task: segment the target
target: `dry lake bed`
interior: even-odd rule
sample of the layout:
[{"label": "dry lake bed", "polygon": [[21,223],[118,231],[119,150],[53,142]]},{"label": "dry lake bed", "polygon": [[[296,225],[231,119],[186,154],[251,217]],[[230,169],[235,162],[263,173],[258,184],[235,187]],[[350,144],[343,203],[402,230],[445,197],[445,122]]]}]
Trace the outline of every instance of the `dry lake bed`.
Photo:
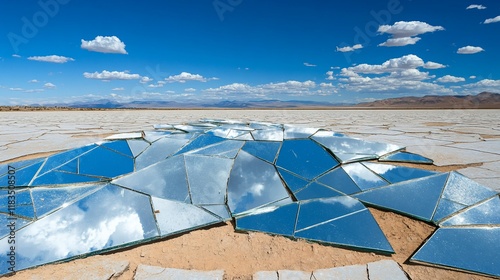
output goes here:
[{"label": "dry lake bed", "polygon": [[[54,111],[32,112],[0,112],[0,163],[30,157],[46,156],[51,153],[77,147],[101,140],[111,134],[152,130],[154,124],[184,123],[204,118],[283,123],[328,129],[366,140],[390,143],[405,147],[409,151],[434,159],[434,164],[424,168],[442,171],[456,170],[482,184],[500,191],[500,110],[124,110],[120,111]],[[191,232],[156,242],[114,252],[58,264],[48,265],[20,272],[6,279],[133,279],[150,279],[148,275],[165,272],[164,268],[170,268],[208,271],[213,270],[224,270],[224,279],[250,279],[254,276],[270,277],[253,279],[278,279],[276,275],[309,275],[313,271],[335,267],[349,267],[341,271],[350,278],[358,271],[366,271],[382,261],[396,269],[402,268],[410,279],[490,279],[484,276],[423,265],[408,263],[408,259],[435,230],[434,226],[393,213],[370,208],[370,210],[397,253],[390,256],[350,250],[260,233],[236,233],[231,223]],[[387,276],[395,277],[390,270],[383,269]],[[364,276],[355,279],[368,279]]]}]

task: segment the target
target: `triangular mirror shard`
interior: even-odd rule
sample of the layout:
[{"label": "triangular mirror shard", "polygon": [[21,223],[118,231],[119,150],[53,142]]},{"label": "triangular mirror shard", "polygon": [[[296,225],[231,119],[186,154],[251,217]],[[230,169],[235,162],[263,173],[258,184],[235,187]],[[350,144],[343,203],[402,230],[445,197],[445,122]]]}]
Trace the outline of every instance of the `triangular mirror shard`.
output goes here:
[{"label": "triangular mirror shard", "polygon": [[242,141],[230,140],[226,140],[212,145],[188,152],[185,154],[193,154],[211,156],[220,156],[230,151],[239,150],[245,143]]},{"label": "triangular mirror shard", "polygon": [[98,147],[96,144],[92,144],[86,146],[59,153],[48,157],[44,163],[39,173],[41,175],[66,163]]},{"label": "triangular mirror shard", "polygon": [[463,209],[468,206],[448,200],[444,198],[441,198],[439,202],[435,212],[433,216],[432,221],[434,224],[438,224],[439,222],[440,221],[446,217],[451,215]]},{"label": "triangular mirror shard", "polygon": [[316,182],[312,182],[304,188],[298,191],[299,192],[294,192],[294,196],[300,201],[301,200],[305,200],[322,198],[326,198],[338,196],[342,196],[345,195],[333,189],[323,185]]},{"label": "triangular mirror shard", "polygon": [[374,154],[380,156],[403,149],[403,148],[396,145],[374,142],[366,141],[359,139],[342,136],[341,137],[335,136],[329,136],[328,133],[324,133],[320,134],[319,132],[314,135],[311,138],[330,150],[335,154],[337,153],[346,154]]},{"label": "triangular mirror shard", "polygon": [[295,224],[298,210],[298,204],[297,202],[278,207],[274,206],[260,208],[259,210],[245,216],[236,218],[236,229],[246,231],[256,231],[292,237],[294,233]]},{"label": "triangular mirror shard", "polygon": [[194,204],[224,204],[226,200],[227,183],[234,160],[207,156],[185,155],[185,159],[189,188],[193,205]]},{"label": "triangular mirror shard", "polygon": [[351,215],[347,215],[341,218],[332,220],[301,231],[295,232],[295,237],[345,247],[356,248],[365,251],[373,251],[392,254],[394,251],[390,244],[368,209],[364,209]]},{"label": "triangular mirror shard", "polygon": [[354,182],[349,175],[345,172],[343,168],[338,167],[322,176],[317,179],[317,181],[334,189],[342,193],[350,195],[356,193],[361,192],[361,190]]},{"label": "triangular mirror shard", "polygon": [[462,204],[467,205],[472,205],[478,202],[493,196],[497,194],[497,192],[474,181],[466,177],[459,173],[453,171],[451,172],[447,183],[443,192],[443,198]]},{"label": "triangular mirror shard", "polygon": [[104,179],[96,177],[89,176],[70,173],[54,170],[43,175],[35,178],[31,184],[31,186],[39,186],[59,184],[70,184],[81,183],[96,182],[104,180]]},{"label": "triangular mirror shard", "polygon": [[380,158],[379,161],[403,162],[415,163],[432,164],[433,164],[433,160],[422,156],[417,154],[401,151],[399,152],[398,152],[386,155]]},{"label": "triangular mirror shard", "polygon": [[230,139],[239,140],[254,141],[254,139],[251,133],[252,132],[243,132],[245,133],[241,133],[235,136],[235,135],[230,133],[229,136]]},{"label": "triangular mirror shard", "polygon": [[18,171],[23,168],[30,166],[37,163],[45,161],[46,158],[35,158],[37,159],[26,160],[14,162],[12,162],[5,164],[0,164],[0,176],[7,174],[9,170],[9,166],[13,167],[16,171]]},{"label": "triangular mirror shard", "polygon": [[300,126],[286,125],[285,123],[284,128],[284,139],[306,139],[316,133],[319,129],[318,128],[298,127]]},{"label": "triangular mirror shard", "polygon": [[131,139],[135,139],[142,138],[142,133],[140,132],[134,132],[130,133],[124,133],[116,134],[109,136],[104,139],[108,140],[120,140]]},{"label": "triangular mirror shard", "polygon": [[188,231],[221,222],[221,219],[220,219],[206,211],[196,206],[189,204],[152,197],[152,202],[155,215],[162,237]]},{"label": "triangular mirror shard", "polygon": [[270,164],[251,155],[244,151],[240,151],[235,160],[230,176],[228,184],[228,194],[227,203],[233,215],[237,215],[254,208],[268,204],[289,197],[288,193],[282,183],[275,167]]},{"label": "triangular mirror shard", "polygon": [[[67,260],[72,258],[102,251],[131,245],[135,242],[156,237],[159,235],[149,197],[141,194],[112,185],[108,186],[66,207],[28,225],[16,232],[16,239],[22,242],[16,242],[16,270],[19,270],[48,263]],[[1,262],[6,264],[7,253],[11,250],[6,238],[0,240]],[[7,266],[3,264],[0,268],[0,274],[8,273]]]},{"label": "triangular mirror shard", "polygon": [[141,139],[129,139],[131,140],[127,140],[127,142],[129,146],[131,151],[134,158],[138,156],[140,154],[147,148],[151,145],[147,142]]},{"label": "triangular mirror shard", "polygon": [[352,163],[341,166],[344,170],[361,190],[365,191],[366,190],[372,189],[388,185],[389,183],[377,175],[360,163]]},{"label": "triangular mirror shard", "polygon": [[140,170],[145,168],[169,157],[175,153],[185,145],[189,140],[187,139],[162,138],[154,142],[138,156],[135,161],[135,171]]},{"label": "triangular mirror shard", "polygon": [[223,138],[211,135],[203,134],[193,139],[188,143],[179,151],[174,155],[176,155],[188,152],[189,151],[194,150],[214,144],[226,140]]},{"label": "triangular mirror shard", "polygon": [[368,204],[392,210],[419,219],[426,221],[430,221],[435,210],[447,178],[448,173],[443,173],[435,175],[403,182],[368,191],[354,195],[354,197]]},{"label": "triangular mirror shard", "polygon": [[220,218],[223,221],[227,221],[232,220],[232,216],[227,207],[225,204],[220,204],[222,205],[202,205],[202,209],[203,208],[213,214]]},{"label": "triangular mirror shard", "polygon": [[454,227],[452,228],[439,228],[415,254],[410,261],[420,263],[426,263],[484,274],[493,276],[500,277],[500,259],[498,255],[500,251],[500,227]]},{"label": "triangular mirror shard", "polygon": [[342,164],[343,163],[348,163],[362,161],[367,160],[378,159],[378,157],[377,155],[369,154],[355,154],[339,153],[335,153],[336,158],[340,160]]},{"label": "triangular mirror shard", "polygon": [[113,141],[107,141],[100,144],[100,146],[105,147],[121,154],[130,157],[134,157],[134,156],[126,140],[117,140]]},{"label": "triangular mirror shard", "polygon": [[290,192],[296,192],[302,189],[307,186],[310,182],[291,173],[287,171],[280,168],[277,168],[278,171],[283,180]]},{"label": "triangular mirror shard", "polygon": [[78,187],[73,187],[73,186],[54,188],[56,187],[43,187],[33,188],[31,191],[36,212],[38,218],[45,216],[46,214],[67,206],[73,202],[78,200],[91,194],[101,189],[104,185],[95,184]]},{"label": "triangular mirror shard", "polygon": [[175,200],[183,202],[190,202],[185,164],[183,156],[175,156],[159,162],[146,168],[128,175],[121,177],[112,181],[115,184],[160,198]]},{"label": "triangular mirror shard", "polygon": [[497,195],[481,203],[475,205],[467,209],[460,213],[453,216],[446,220],[441,222],[439,226],[454,226],[475,225],[479,225],[500,226],[500,197]]},{"label": "triangular mirror shard", "polygon": [[307,179],[311,180],[325,172],[335,167],[339,164],[326,150],[316,143],[308,139],[306,140],[284,140],[276,162],[276,166],[283,168]]},{"label": "triangular mirror shard", "polygon": [[133,158],[121,154],[102,147],[99,147],[83,155],[79,159],[79,172],[83,175],[98,176],[110,178],[129,173],[134,171],[134,162]]},{"label": "triangular mirror shard", "polygon": [[281,146],[281,142],[258,141],[250,141],[246,142],[242,149],[243,150],[252,155],[259,158],[271,163],[274,163],[277,154]]},{"label": "triangular mirror shard", "polygon": [[497,194],[497,192],[474,181],[454,171],[449,173],[450,174],[442,195],[441,201],[446,200],[439,203],[432,221],[436,223],[460,210],[478,203]]},{"label": "triangular mirror shard", "polygon": [[13,176],[12,175],[8,173],[2,176],[0,176],[0,187],[7,187],[10,185],[12,185],[16,187],[27,186],[29,185],[35,175],[36,175],[43,163],[44,162],[39,162],[34,164],[15,171],[15,175],[13,173],[14,179],[8,178]]},{"label": "triangular mirror shard", "polygon": [[367,162],[362,163],[371,170],[386,180],[391,183],[396,183],[418,178],[420,178],[437,174],[438,172],[431,171],[422,169],[413,168],[401,166],[397,166],[386,164],[382,164]]},{"label": "triangular mirror shard", "polygon": [[298,216],[297,218],[296,231],[298,231],[306,229],[322,223],[361,211],[365,210],[366,208],[362,203],[355,199],[348,196],[338,196],[329,198],[304,201],[299,202],[300,206]]}]

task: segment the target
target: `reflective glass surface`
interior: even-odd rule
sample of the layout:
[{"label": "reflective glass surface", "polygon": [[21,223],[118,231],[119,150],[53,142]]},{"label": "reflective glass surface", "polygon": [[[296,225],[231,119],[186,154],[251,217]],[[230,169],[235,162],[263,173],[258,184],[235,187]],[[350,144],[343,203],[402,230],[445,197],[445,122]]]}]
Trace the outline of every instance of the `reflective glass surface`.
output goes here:
[{"label": "reflective glass surface", "polygon": [[284,125],[284,139],[306,139],[308,138],[318,131],[318,129],[316,128],[301,127],[290,125]]},{"label": "reflective glass surface", "polygon": [[442,192],[447,177],[446,173],[399,183],[384,187],[368,191],[355,195],[355,197],[366,203],[393,210],[426,221],[430,221]]},{"label": "reflective glass surface", "polygon": [[300,231],[325,222],[330,220],[337,219],[344,216],[361,211],[366,210],[366,207],[356,199],[346,196],[338,196],[329,198],[306,201],[301,202],[297,219],[296,231]]},{"label": "reflective glass surface", "polygon": [[421,262],[464,270],[496,276],[500,276],[500,259],[498,255],[500,251],[500,227],[468,227],[464,228],[439,228],[422,247],[417,252],[411,259],[412,262]]},{"label": "reflective glass surface", "polygon": [[[202,120],[183,124],[153,126],[156,130],[114,135],[103,141],[43,158],[0,165],[0,249],[0,275],[7,273],[9,223],[14,216],[17,220],[15,232],[19,245],[16,249],[16,270],[117,249],[191,231],[195,229],[233,220],[238,231],[257,231],[359,250],[392,253],[391,246],[365,204],[401,213],[416,219],[431,221],[440,228],[416,254],[414,261],[426,262],[500,277],[497,259],[499,248],[500,200],[497,193],[456,172],[444,173],[366,161],[371,160],[429,163],[428,159],[411,153],[399,152],[402,148],[393,145],[365,141],[330,131],[261,122],[246,122],[227,120]],[[8,165],[16,167],[15,186],[9,188]],[[15,203],[10,193],[15,190]]]},{"label": "reflective glass surface", "polygon": [[335,154],[337,153],[348,154],[375,154],[381,156],[402,149],[401,147],[391,144],[372,142],[354,138],[323,135],[317,133],[313,136],[311,138],[318,142],[329,149]]},{"label": "reflective glass surface", "polygon": [[14,181],[14,186],[28,186],[37,172],[38,172],[43,163],[44,162],[39,162],[32,165],[23,168],[16,171],[14,175],[14,180],[10,180],[11,175],[10,174],[6,174],[0,177],[0,187],[6,187],[9,185],[8,181]]},{"label": "reflective glass surface", "polygon": [[215,215],[221,220],[224,221],[231,220],[232,218],[230,213],[229,210],[225,204],[220,204],[222,205],[203,205],[202,207],[206,210]]},{"label": "reflective glass surface", "polygon": [[[204,156],[186,155],[185,159],[189,188],[193,205],[194,204],[224,204],[226,199],[226,191],[228,178],[234,161],[230,159]],[[210,170],[210,173],[205,171]]]},{"label": "reflective glass surface", "polygon": [[86,175],[99,176],[103,177],[110,178],[129,173],[134,171],[134,162],[133,158],[129,157],[102,147],[96,148],[83,155],[79,159],[79,170],[80,174]]},{"label": "reflective glass surface", "polygon": [[235,160],[233,168],[231,172],[228,184],[228,196],[227,203],[233,215],[236,215],[245,211],[261,206],[289,197],[287,192],[281,181],[279,176],[274,166],[243,151],[241,151]]},{"label": "reflective glass surface", "polygon": [[361,190],[366,190],[380,187],[388,185],[389,183],[378,176],[371,171],[360,163],[350,163],[352,164],[342,165],[342,167],[344,170]]},{"label": "reflective glass surface", "polygon": [[339,153],[335,153],[336,158],[340,160],[341,163],[348,163],[361,161],[366,160],[377,159],[378,157],[377,155],[361,154],[355,154]]},{"label": "reflective glass surface", "polygon": [[422,169],[413,168],[401,166],[397,166],[385,164],[381,164],[366,162],[362,164],[364,165],[387,181],[391,183],[396,183],[408,180],[429,176],[437,174],[437,172],[430,171]]},{"label": "reflective glass surface", "polygon": [[296,192],[294,192],[294,196],[299,200],[304,200],[320,198],[325,198],[337,196],[342,196],[343,194],[335,190],[324,185],[320,184],[316,182],[312,182],[304,188]]},{"label": "reflective glass surface", "polygon": [[500,196],[494,196],[494,197],[476,205],[469,208],[460,213],[455,215],[448,219],[440,223],[441,226],[451,226],[474,225],[493,225],[500,226]]},{"label": "reflective glass surface", "polygon": [[199,207],[189,204],[152,197],[153,208],[154,208],[156,219],[162,236],[166,236],[187,231],[207,225],[222,222],[219,218],[213,215]]},{"label": "reflective glass surface", "polygon": [[183,147],[189,140],[187,139],[183,139],[161,138],[153,143],[139,155],[137,157],[135,160],[135,169],[139,170],[165,159],[175,153]]},{"label": "reflective glass surface", "polygon": [[298,203],[292,203],[279,207],[264,207],[253,213],[242,217],[236,218],[236,230],[242,230],[259,231],[267,233],[276,234],[293,237],[298,207]]},{"label": "reflective glass surface", "polygon": [[269,162],[274,163],[277,154],[282,144],[278,142],[258,141],[249,141],[243,146],[243,150],[247,152],[252,155]]},{"label": "reflective glass surface", "polygon": [[357,193],[362,191],[351,178],[344,170],[343,168],[339,167],[318,178],[317,181],[334,189],[342,193],[347,194],[352,194]]},{"label": "reflective glass surface", "polygon": [[421,156],[421,155],[400,151],[402,152],[397,152],[392,154],[386,155],[380,158],[379,160],[382,161],[404,162],[419,163],[428,164],[432,164],[434,160]]},{"label": "reflective glass surface", "polygon": [[[158,230],[154,221],[149,197],[141,194],[114,186],[108,186],[68,206],[24,227],[16,232],[16,239],[23,242],[16,242],[16,270],[24,269],[46,263],[58,261],[107,249],[114,247],[118,248],[145,239],[158,236]],[[6,263],[7,253],[10,252],[7,237],[0,240],[1,263]],[[0,265],[0,273],[8,273],[6,265]]]},{"label": "reflective glass surface", "polygon": [[190,202],[185,164],[184,163],[184,156],[175,156],[150,166],[134,173],[122,177],[112,181],[115,184],[153,196],[160,198],[175,200],[185,202]]},{"label": "reflective glass surface", "polygon": [[310,180],[335,167],[339,164],[326,150],[311,140],[285,140],[279,153],[276,165],[284,169],[288,170],[305,178]]},{"label": "reflective glass surface", "polygon": [[456,172],[451,172],[449,176],[448,181],[444,190],[443,194],[443,198],[465,205],[472,205],[487,198],[491,197],[497,193],[495,191],[480,184]]},{"label": "reflective glass surface", "polygon": [[127,141],[125,140],[119,140],[115,141],[110,141],[100,144],[101,147],[105,147],[114,151],[130,157],[134,157],[133,153],[132,152]]},{"label": "reflective glass surface", "polygon": [[394,253],[393,249],[373,217],[367,209],[336,219],[327,222],[295,233],[295,237],[300,238],[317,241],[324,243],[329,243],[335,245],[359,248],[359,249],[377,251],[384,253]]},{"label": "reflective glass surface", "polygon": [[278,168],[278,171],[288,189],[292,192],[296,192],[302,189],[311,182],[295,175],[287,171],[280,168]]}]

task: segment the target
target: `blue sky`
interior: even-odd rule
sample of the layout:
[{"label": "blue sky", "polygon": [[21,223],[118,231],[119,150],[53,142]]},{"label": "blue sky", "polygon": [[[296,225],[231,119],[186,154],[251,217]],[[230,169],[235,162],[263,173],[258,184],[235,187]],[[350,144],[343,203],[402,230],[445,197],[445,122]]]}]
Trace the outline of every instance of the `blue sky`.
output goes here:
[{"label": "blue sky", "polygon": [[500,92],[500,39],[500,2],[496,0],[465,1],[391,0],[316,1],[210,0],[191,1],[57,0],[2,0],[0,32],[0,105],[13,105],[63,103],[108,99],[120,102],[151,100],[164,100],[181,102],[200,101],[271,99],[290,100],[303,100],[353,103],[400,96],[476,94],[482,91]]}]

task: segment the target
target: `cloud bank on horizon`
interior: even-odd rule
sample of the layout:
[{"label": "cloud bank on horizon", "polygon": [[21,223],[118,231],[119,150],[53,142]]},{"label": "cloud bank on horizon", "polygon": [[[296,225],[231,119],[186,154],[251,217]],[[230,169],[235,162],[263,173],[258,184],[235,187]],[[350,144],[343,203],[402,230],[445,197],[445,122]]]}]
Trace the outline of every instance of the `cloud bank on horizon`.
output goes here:
[{"label": "cloud bank on horizon", "polygon": [[306,1],[293,0],[287,5],[265,1],[223,1],[226,5],[214,5],[210,0],[194,4],[148,0],[143,4],[123,2],[116,8],[113,3],[94,0],[82,2],[66,0],[41,0],[30,4],[10,0],[0,12],[5,23],[1,27],[3,45],[0,62],[6,74],[0,77],[0,105],[57,104],[105,99],[121,102],[153,100],[185,102],[207,100],[263,100],[268,99],[322,101],[337,103],[354,103],[385,98],[405,96],[475,94],[483,91],[500,92],[500,70],[495,62],[500,60],[500,43],[497,39],[500,29],[500,2],[493,0],[474,2],[459,0],[450,4],[433,1],[388,0],[382,1],[357,0],[346,3],[323,1],[313,4]]}]

